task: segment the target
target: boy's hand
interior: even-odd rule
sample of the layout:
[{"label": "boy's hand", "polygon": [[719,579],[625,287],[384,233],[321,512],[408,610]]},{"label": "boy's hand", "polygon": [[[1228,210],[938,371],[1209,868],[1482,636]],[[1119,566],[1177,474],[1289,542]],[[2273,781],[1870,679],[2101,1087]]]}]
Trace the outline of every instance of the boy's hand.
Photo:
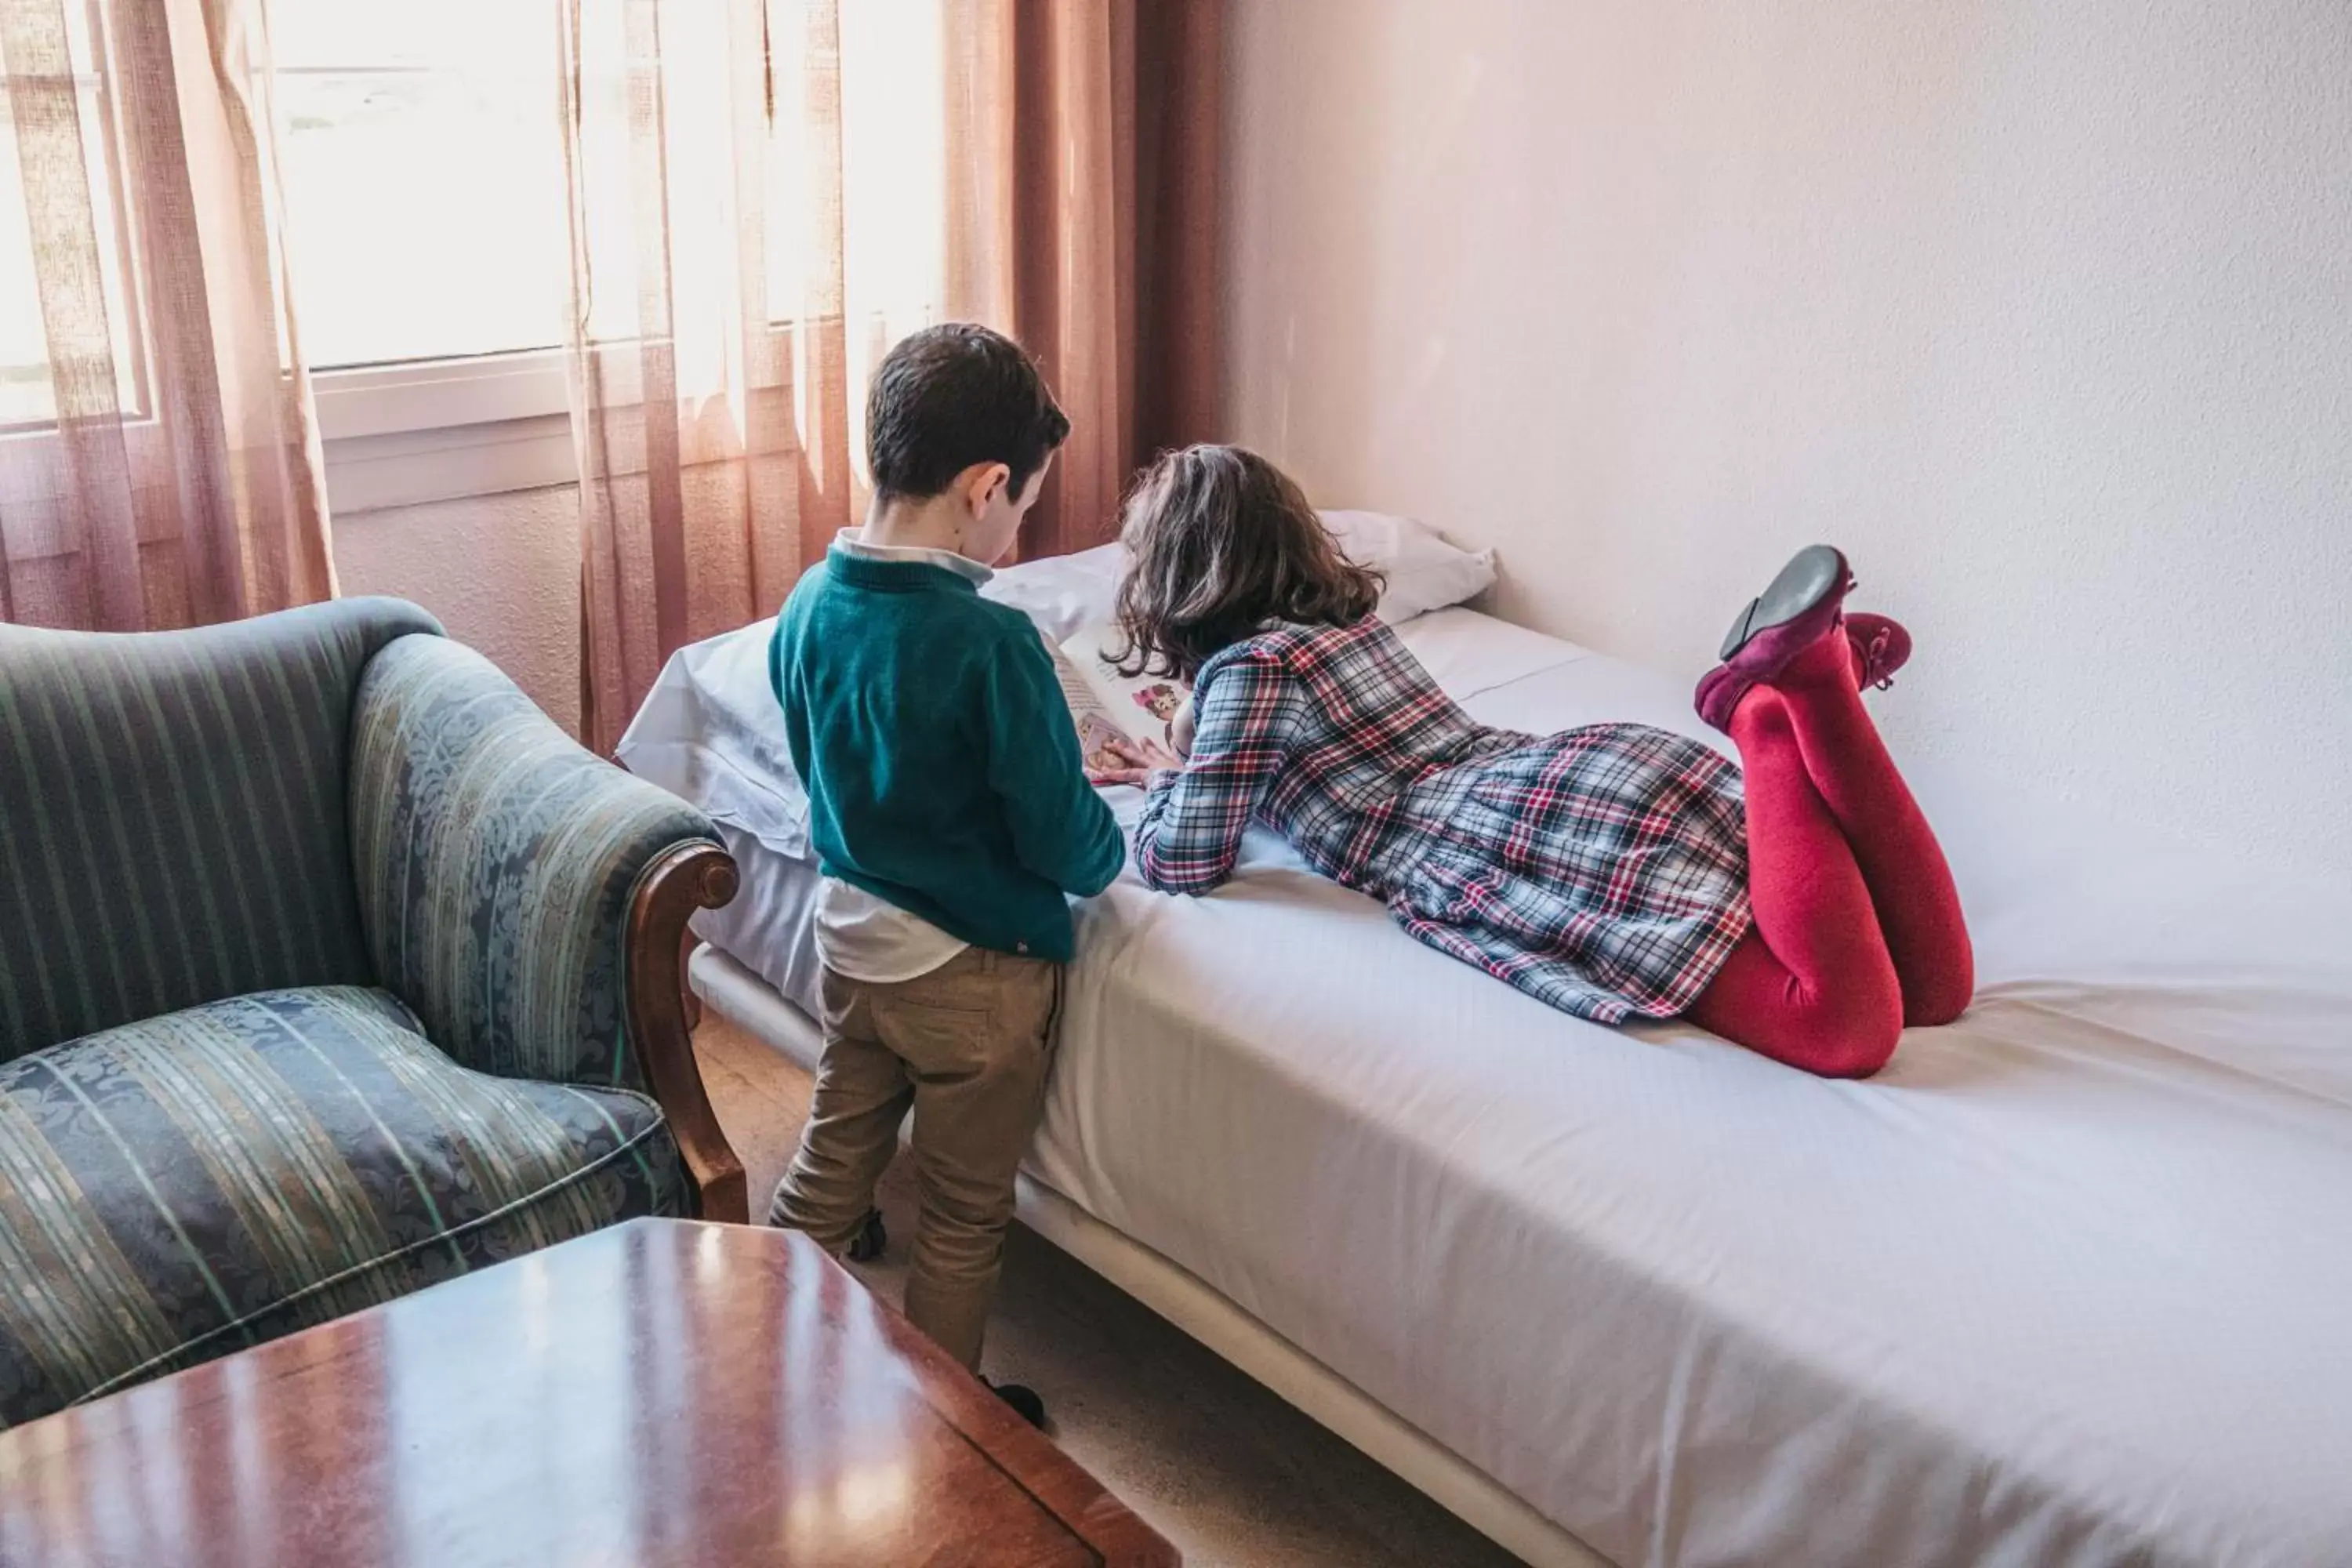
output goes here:
[{"label": "boy's hand", "polygon": [[1089,781],[1098,786],[1115,784],[1145,787],[1151,773],[1181,768],[1182,760],[1160,742],[1146,740],[1108,742],[1101,749],[1124,766],[1089,771]]}]

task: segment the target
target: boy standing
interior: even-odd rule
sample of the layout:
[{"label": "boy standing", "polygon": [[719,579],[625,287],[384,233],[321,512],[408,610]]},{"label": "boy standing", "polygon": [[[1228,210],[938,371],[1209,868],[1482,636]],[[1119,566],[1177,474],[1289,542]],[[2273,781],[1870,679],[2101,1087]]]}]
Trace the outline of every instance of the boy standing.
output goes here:
[{"label": "boy standing", "polygon": [[[874,1192],[910,1108],[920,1207],[905,1310],[914,1324],[975,1370],[1013,1202],[1013,1178],[1038,1121],[1073,924],[1065,896],[1099,893],[1122,866],[1125,843],[1111,812],[1087,782],[1069,711],[1037,629],[1022,612],[983,600],[976,591],[1011,545],[1069,425],[1019,346],[984,327],[949,323],[900,342],[878,368],[868,399],[868,454],[875,491],[863,528],[844,532],[788,599],[771,646],[771,666],[823,873],[815,925],[821,958],[824,1044],[808,1122],[768,1215],[839,1254],[867,1238]],[[1034,1423],[1043,1412],[1028,1390],[999,1390]]]}]

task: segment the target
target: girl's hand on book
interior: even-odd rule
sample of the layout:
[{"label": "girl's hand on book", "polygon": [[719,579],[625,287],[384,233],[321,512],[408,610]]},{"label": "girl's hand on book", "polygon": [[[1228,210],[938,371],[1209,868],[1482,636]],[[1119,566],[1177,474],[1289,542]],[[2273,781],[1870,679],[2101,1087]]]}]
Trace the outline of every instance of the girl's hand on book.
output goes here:
[{"label": "girl's hand on book", "polygon": [[1150,740],[1129,740],[1106,742],[1101,750],[1123,766],[1094,769],[1087,776],[1097,785],[1120,784],[1145,788],[1152,773],[1181,768],[1183,761],[1166,747]]}]

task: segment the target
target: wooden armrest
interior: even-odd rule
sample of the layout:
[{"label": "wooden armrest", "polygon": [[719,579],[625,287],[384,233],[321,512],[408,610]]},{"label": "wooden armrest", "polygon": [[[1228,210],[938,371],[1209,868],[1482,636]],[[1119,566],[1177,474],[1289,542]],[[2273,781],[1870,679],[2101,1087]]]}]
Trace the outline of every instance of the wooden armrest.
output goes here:
[{"label": "wooden armrest", "polygon": [[687,922],[697,909],[723,907],[737,894],[739,869],[727,851],[708,843],[678,845],[659,857],[639,883],[627,926],[627,998],[629,1028],[648,1083],[670,1124],[702,1219],[741,1224],[750,1218],[746,1173],[710,1106],[695,1054],[684,991]]}]

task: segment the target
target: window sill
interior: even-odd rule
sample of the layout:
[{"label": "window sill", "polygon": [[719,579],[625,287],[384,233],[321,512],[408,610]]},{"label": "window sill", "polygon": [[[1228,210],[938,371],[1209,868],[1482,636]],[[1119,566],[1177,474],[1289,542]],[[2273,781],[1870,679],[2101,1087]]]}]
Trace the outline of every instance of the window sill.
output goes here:
[{"label": "window sill", "polygon": [[572,483],[578,475],[569,426],[566,354],[549,349],[465,359],[328,370],[312,376],[325,461],[329,504],[335,513],[356,513]]},{"label": "window sill", "polygon": [[325,474],[331,512],[344,515],[574,483],[578,473],[568,416],[557,415],[324,441]]},{"label": "window sill", "polygon": [[[312,383],[331,513],[352,514],[574,483],[580,476],[570,417],[569,361],[565,350],[547,349],[466,359],[334,369],[313,373]],[[10,489],[18,498],[68,494],[63,448],[52,426],[0,433],[0,452],[15,471]],[[643,437],[630,437],[638,387],[635,362],[624,354],[607,367],[610,406],[627,413],[608,433],[608,458],[616,472],[643,471]],[[121,426],[128,440],[152,439],[152,426],[132,419]],[[715,452],[727,451],[730,431],[714,427],[704,443]],[[719,427],[730,424],[725,409],[706,415]],[[689,440],[687,463],[707,460],[695,456]],[[755,395],[784,395],[773,389]]]}]

